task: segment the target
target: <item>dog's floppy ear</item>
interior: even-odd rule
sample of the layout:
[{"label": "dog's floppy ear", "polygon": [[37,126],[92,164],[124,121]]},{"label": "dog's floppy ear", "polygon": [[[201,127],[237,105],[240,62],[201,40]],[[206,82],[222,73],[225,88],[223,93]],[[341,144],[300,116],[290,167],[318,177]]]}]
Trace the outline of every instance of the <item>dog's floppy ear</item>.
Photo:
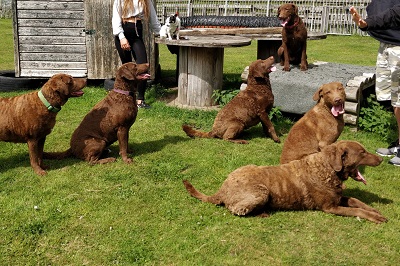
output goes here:
[{"label": "dog's floppy ear", "polygon": [[296,5],[292,4],[292,6],[294,10],[296,15],[298,15],[298,7]]},{"label": "dog's floppy ear", "polygon": [[70,91],[70,87],[71,89],[73,86],[73,80],[72,76],[65,74],[59,74],[55,82],[56,82],[56,86],[54,86],[54,91],[56,91],[61,94],[65,95],[69,95]]},{"label": "dog's floppy ear", "polygon": [[253,63],[251,67],[252,67],[252,76],[255,78],[264,78],[265,76],[265,71],[263,71],[263,69],[260,65],[262,60],[260,59],[257,60],[257,61]]},{"label": "dog's floppy ear", "polygon": [[321,98],[322,94],[321,95],[323,88],[323,86],[322,86],[314,93],[313,98],[314,101],[317,101]]},{"label": "dog's floppy ear", "polygon": [[61,77],[62,81],[66,84],[69,84],[73,82],[73,80],[72,76],[66,75],[62,75]]},{"label": "dog's floppy ear", "polygon": [[136,68],[136,64],[132,63],[130,63],[122,66],[121,77],[122,77],[129,80],[135,80],[136,78],[135,79]]},{"label": "dog's floppy ear", "polygon": [[334,144],[327,147],[326,148],[328,152],[329,162],[333,169],[337,172],[338,172],[342,169],[343,165],[343,155],[344,157],[347,153],[347,150],[339,145],[338,144]]}]

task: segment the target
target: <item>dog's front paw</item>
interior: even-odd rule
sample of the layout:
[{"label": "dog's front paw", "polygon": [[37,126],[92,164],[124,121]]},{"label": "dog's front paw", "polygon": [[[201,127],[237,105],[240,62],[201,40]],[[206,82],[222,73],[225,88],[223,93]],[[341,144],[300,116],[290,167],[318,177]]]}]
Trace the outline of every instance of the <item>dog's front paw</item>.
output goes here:
[{"label": "dog's front paw", "polygon": [[276,143],[280,143],[281,142],[279,137],[273,137],[274,142]]},{"label": "dog's front paw", "polygon": [[123,159],[124,162],[128,164],[130,164],[134,161],[130,158],[125,158],[127,159]]},{"label": "dog's front paw", "polygon": [[307,65],[301,65],[300,69],[302,70],[300,71],[304,71],[308,70],[308,69]]},{"label": "dog's front paw", "polygon": [[291,71],[290,66],[284,66],[282,70],[285,71],[290,71],[290,69]]},{"label": "dog's front paw", "polygon": [[43,176],[47,174],[48,173],[44,170],[39,168],[34,170],[37,175]]}]

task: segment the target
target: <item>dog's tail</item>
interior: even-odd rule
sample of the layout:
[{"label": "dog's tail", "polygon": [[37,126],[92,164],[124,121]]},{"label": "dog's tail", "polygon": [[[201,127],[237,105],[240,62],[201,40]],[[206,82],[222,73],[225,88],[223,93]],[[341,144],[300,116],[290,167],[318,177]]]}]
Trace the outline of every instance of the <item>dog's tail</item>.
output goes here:
[{"label": "dog's tail", "polygon": [[182,127],[183,131],[187,134],[187,136],[194,138],[192,137],[209,138],[213,138],[213,136],[211,132],[205,132],[197,130],[196,131],[193,127],[184,124]]},{"label": "dog's tail", "polygon": [[59,160],[67,158],[72,156],[73,155],[72,150],[70,147],[69,149],[63,152],[43,152],[43,159],[52,159]]},{"label": "dog's tail", "polygon": [[192,184],[186,180],[183,180],[183,183],[186,189],[189,193],[192,196],[204,202],[208,202],[218,205],[224,204],[223,203],[216,195],[210,196],[208,196],[196,190]]}]

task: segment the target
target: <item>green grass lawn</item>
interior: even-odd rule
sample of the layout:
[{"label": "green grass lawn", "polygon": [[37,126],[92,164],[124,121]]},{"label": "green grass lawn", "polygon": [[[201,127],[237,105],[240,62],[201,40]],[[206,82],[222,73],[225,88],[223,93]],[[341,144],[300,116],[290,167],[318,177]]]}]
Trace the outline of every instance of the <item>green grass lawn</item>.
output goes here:
[{"label": "green grass lawn", "polygon": [[[139,110],[138,118],[130,131],[130,147],[133,151],[134,162],[128,166],[119,157],[117,144],[111,145],[111,153],[117,157],[116,163],[91,166],[84,162],[73,158],[59,161],[44,161],[50,168],[46,176],[40,177],[34,174],[29,164],[27,145],[1,142],[0,157],[0,265],[299,265],[398,265],[400,261],[400,216],[399,169],[388,164],[387,157],[380,166],[361,169],[369,184],[347,180],[345,194],[359,199],[379,210],[390,221],[379,225],[352,217],[341,217],[317,211],[279,211],[264,219],[255,217],[242,218],[231,215],[225,208],[203,203],[189,196],[181,181],[187,178],[198,189],[207,194],[215,192],[229,173],[241,166],[249,164],[277,165],[283,145],[264,137],[260,124],[245,132],[244,137],[250,141],[250,145],[240,145],[215,139],[189,139],[180,128],[183,123],[194,123],[206,130],[210,130],[217,111],[184,110],[168,106],[160,100],[155,100],[150,110]],[[370,38],[353,36],[330,36],[324,41],[308,41],[309,62],[315,60],[363,65],[374,65],[378,44]],[[87,112],[107,94],[102,87],[88,86],[83,97],[70,99],[58,115],[54,131],[47,137],[45,151],[60,151],[68,148],[70,136]],[[242,69],[255,58],[256,48],[254,43],[248,47],[226,49],[224,70],[226,79],[239,79]],[[339,139],[358,140],[370,151],[388,144],[378,135],[346,127]],[[164,75],[174,75],[175,58],[161,45],[160,60]],[[283,142],[291,125],[274,120],[277,130]],[[0,53],[12,46],[12,33],[7,40],[1,40]],[[26,92],[0,93],[4,98]],[[10,69],[12,57],[0,69]],[[1,31],[6,23],[0,19]]]}]

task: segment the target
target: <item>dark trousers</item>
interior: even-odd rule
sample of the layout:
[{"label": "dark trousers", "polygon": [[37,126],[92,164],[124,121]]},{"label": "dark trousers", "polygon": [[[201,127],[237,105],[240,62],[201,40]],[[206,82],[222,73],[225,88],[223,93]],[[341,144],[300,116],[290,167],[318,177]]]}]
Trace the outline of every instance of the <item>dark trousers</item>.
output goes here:
[{"label": "dark trousers", "polygon": [[[122,64],[135,61],[138,64],[147,63],[147,55],[145,46],[143,40],[143,27],[141,21],[137,21],[137,24],[131,22],[123,23],[122,25],[124,32],[124,34],[128,41],[131,48],[130,52],[121,48],[121,45],[118,36],[115,36],[115,45],[118,53],[121,60]],[[138,91],[137,100],[144,100],[144,98],[146,87],[146,81],[141,81],[138,85]]]}]

